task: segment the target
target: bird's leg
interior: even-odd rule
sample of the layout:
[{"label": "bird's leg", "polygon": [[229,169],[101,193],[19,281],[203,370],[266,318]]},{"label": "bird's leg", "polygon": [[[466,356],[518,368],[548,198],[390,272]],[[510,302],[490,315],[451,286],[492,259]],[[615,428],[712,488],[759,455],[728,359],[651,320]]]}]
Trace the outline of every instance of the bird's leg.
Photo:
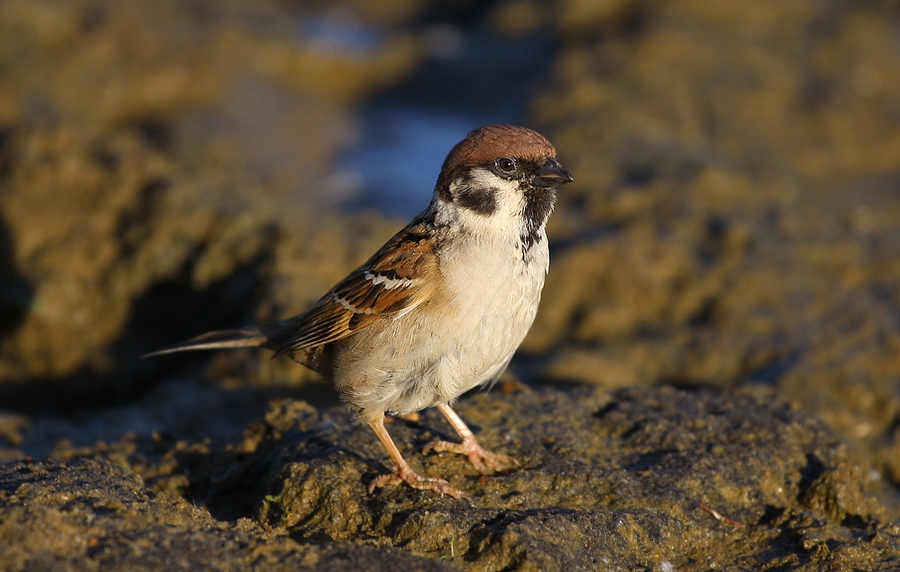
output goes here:
[{"label": "bird's leg", "polygon": [[416,489],[423,490],[430,490],[442,494],[446,494],[457,499],[463,498],[469,499],[468,495],[450,485],[446,480],[426,478],[414,472],[404,459],[384,426],[384,416],[380,415],[376,418],[369,421],[369,425],[374,431],[386,449],[397,469],[397,473],[381,475],[368,484],[368,493],[373,493],[376,488],[398,485],[403,482]]},{"label": "bird's leg", "polygon": [[506,473],[512,468],[518,466],[518,462],[513,458],[509,456],[492,452],[482,448],[472,432],[457,414],[448,405],[436,405],[438,409],[447,419],[462,439],[462,443],[455,443],[439,440],[431,442],[424,447],[423,454],[427,454],[430,450],[452,452],[467,455],[469,462],[482,474],[487,475],[495,472]]}]

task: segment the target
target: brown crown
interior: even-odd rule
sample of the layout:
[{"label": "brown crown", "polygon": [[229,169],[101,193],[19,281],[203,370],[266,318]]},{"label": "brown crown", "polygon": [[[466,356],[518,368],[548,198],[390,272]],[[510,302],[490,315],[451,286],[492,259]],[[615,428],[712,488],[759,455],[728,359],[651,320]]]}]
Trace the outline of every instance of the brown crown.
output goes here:
[{"label": "brown crown", "polygon": [[500,124],[491,124],[476,129],[469,133],[466,138],[455,146],[448,155],[442,167],[442,173],[449,174],[461,166],[471,166],[487,164],[503,156],[527,160],[539,160],[545,156],[556,157],[556,151],[547,139],[535,131],[519,126]]}]

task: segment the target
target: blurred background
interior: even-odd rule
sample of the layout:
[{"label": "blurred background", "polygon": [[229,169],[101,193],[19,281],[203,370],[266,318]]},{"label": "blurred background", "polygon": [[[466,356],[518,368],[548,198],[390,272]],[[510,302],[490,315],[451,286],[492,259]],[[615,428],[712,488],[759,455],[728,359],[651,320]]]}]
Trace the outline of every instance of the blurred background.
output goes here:
[{"label": "blurred background", "polygon": [[605,387],[670,384],[685,388],[762,386],[826,421],[890,482],[900,486],[900,3],[893,0],[673,1],[620,0],[392,1],[3,0],[0,5],[0,448],[6,459],[116,439],[128,431],[166,431],[227,439],[286,387],[307,398],[334,399],[312,374],[286,360],[271,361],[264,353],[208,354],[140,360],[140,355],[202,332],[300,313],[426,205],[445,153],[471,129],[488,122],[520,122],[549,136],[576,182],[564,188],[550,227],[553,261],[538,320],[510,370],[525,383],[546,386],[589,384]]}]

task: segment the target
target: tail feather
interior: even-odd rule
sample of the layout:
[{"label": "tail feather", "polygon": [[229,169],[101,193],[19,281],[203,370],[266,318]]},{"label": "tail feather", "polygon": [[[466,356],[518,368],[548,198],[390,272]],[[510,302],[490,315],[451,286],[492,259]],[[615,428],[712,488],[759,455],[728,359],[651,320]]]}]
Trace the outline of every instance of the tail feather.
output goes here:
[{"label": "tail feather", "polygon": [[185,351],[240,348],[247,347],[258,347],[264,345],[270,339],[258,327],[215,331],[209,332],[167,348],[146,354],[142,357],[151,357]]}]

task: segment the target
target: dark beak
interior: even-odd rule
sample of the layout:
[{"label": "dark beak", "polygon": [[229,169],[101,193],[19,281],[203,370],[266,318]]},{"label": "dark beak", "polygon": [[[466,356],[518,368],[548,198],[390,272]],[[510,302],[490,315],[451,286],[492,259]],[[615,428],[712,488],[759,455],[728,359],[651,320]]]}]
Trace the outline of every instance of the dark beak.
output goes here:
[{"label": "dark beak", "polygon": [[571,174],[565,169],[552,157],[546,157],[545,163],[533,173],[532,184],[537,187],[551,187],[571,182],[574,180]]}]

